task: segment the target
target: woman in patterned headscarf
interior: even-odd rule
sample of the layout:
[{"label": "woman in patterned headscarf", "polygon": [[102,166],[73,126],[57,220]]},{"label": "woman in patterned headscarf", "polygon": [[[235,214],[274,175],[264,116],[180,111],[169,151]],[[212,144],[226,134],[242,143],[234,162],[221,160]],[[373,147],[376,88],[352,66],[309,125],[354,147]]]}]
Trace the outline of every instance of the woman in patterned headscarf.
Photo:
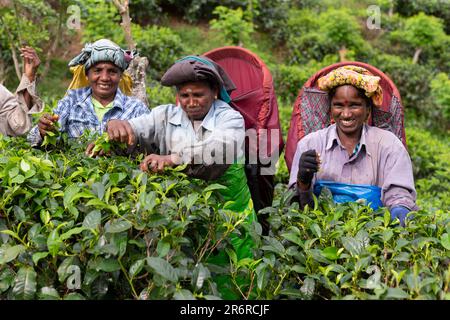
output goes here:
[{"label": "woman in patterned headscarf", "polygon": [[112,119],[129,119],[151,112],[144,103],[137,99],[125,95],[119,88],[119,84],[123,78],[124,72],[132,58],[132,54],[122,49],[116,44],[106,39],[102,39],[90,44],[86,44],[81,53],[69,62],[69,66],[74,68],[74,79],[65,97],[59,101],[53,115],[46,114],[41,117],[37,126],[30,131],[28,138],[33,146],[39,146],[47,132],[56,130],[54,123],[59,122],[61,132],[67,132],[69,137],[74,138],[78,137],[86,130],[96,131],[101,133],[105,128],[107,122]]},{"label": "woman in patterned headscarf", "polygon": [[312,205],[312,190],[317,195],[324,186],[330,189],[336,202],[346,202],[363,198],[375,209],[383,205],[390,209],[392,219],[398,218],[403,226],[407,213],[418,208],[415,203],[416,198],[411,161],[407,152],[401,141],[392,132],[366,125],[372,109],[382,105],[382,91],[379,78],[362,67],[348,65],[336,69],[318,79],[318,88],[329,93],[331,119],[335,122],[327,128],[311,133],[298,142],[293,162],[289,185],[297,188],[300,205]]}]

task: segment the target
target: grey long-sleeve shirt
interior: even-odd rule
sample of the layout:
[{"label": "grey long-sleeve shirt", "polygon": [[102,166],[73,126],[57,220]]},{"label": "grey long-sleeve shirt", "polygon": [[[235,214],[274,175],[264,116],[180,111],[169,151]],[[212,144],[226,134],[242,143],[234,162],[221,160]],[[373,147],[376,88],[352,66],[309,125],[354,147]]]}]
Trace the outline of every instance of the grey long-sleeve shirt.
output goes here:
[{"label": "grey long-sleeve shirt", "polygon": [[300,155],[310,149],[315,149],[321,156],[321,168],[315,175],[312,184],[317,180],[326,180],[345,183],[376,185],[382,189],[381,198],[382,204],[390,209],[396,206],[403,206],[411,210],[419,209],[415,204],[416,198],[411,160],[407,151],[400,140],[392,132],[375,127],[364,125],[360,141],[360,148],[356,154],[349,156],[347,151],[340,141],[336,129],[336,125],[332,125],[324,129],[311,133],[298,142],[290,175],[289,186],[292,187],[296,184]]},{"label": "grey long-sleeve shirt", "polygon": [[[25,134],[31,129],[32,123],[31,115],[42,111],[43,107],[42,101],[36,94],[35,81],[31,82],[29,80],[24,74],[14,96],[11,92],[2,85],[0,85],[0,134],[11,136],[16,136]],[[25,101],[24,94],[27,90],[32,100],[32,105],[29,109]]]}]

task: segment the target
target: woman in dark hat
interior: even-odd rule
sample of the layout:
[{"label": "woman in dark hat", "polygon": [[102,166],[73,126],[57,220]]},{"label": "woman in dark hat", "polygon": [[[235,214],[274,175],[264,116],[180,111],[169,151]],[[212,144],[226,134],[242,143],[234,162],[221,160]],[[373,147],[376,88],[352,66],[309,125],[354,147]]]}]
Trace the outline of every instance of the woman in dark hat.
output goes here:
[{"label": "woman in dark hat", "polygon": [[[241,114],[229,105],[231,91],[236,88],[222,68],[206,57],[198,56],[187,56],[170,67],[162,78],[161,83],[166,86],[176,86],[178,104],[168,104],[155,107],[150,114],[126,121],[112,120],[108,122],[107,131],[110,139],[127,143],[146,155],[139,167],[144,171],[159,172],[166,167],[171,167],[181,164],[187,164],[186,172],[189,176],[219,183],[228,188],[220,190],[228,209],[242,214],[245,222],[250,223],[256,219],[244,169],[244,154],[243,150],[245,134],[244,120]],[[233,233],[230,237],[238,259],[252,257],[251,249],[253,245],[249,234],[244,233],[240,238]],[[210,259],[216,263],[228,264],[228,257],[223,253]],[[224,289],[223,294],[225,298],[237,298]],[[230,279],[222,279],[221,285],[231,285]],[[85,151],[90,155],[92,146]]]}]

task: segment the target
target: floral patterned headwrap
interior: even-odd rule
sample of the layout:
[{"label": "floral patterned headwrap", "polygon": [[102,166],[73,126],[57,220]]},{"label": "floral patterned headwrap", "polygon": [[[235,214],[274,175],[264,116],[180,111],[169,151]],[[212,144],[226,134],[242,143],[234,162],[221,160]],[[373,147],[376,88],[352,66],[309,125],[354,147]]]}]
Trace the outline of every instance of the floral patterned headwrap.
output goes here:
[{"label": "floral patterned headwrap", "polygon": [[380,107],[382,103],[382,89],[379,83],[380,81],[380,77],[372,75],[369,71],[364,68],[352,65],[346,65],[332,71],[318,79],[318,85],[319,89],[327,92],[339,86],[346,85],[351,85],[364,91],[366,96],[372,100],[375,107]]}]

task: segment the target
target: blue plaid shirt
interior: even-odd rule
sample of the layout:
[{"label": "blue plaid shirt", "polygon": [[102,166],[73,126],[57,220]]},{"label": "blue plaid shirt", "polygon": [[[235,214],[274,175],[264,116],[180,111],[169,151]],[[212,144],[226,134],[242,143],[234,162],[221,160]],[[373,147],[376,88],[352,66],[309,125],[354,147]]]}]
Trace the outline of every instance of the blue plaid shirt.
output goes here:
[{"label": "blue plaid shirt", "polygon": [[[92,92],[90,87],[68,91],[68,95],[59,101],[56,109],[54,109],[54,113],[59,115],[60,131],[67,133],[70,138],[75,138],[80,136],[86,130],[95,131],[102,133],[105,129],[107,122],[112,119],[128,120],[144,114],[149,114],[151,111],[144,103],[137,99],[125,95],[118,89],[111,109],[107,111],[100,123],[94,109],[91,98]],[[30,130],[27,138],[33,147],[41,144],[43,139],[41,137],[37,125]]]}]

